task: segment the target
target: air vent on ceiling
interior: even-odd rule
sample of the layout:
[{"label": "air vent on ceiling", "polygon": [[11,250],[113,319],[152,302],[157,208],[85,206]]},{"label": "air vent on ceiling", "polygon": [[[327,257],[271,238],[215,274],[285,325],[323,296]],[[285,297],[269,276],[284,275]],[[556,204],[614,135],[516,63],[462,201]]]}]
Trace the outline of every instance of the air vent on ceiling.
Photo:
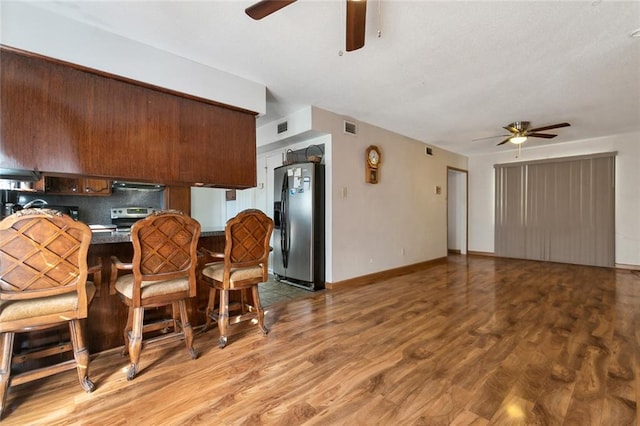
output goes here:
[{"label": "air vent on ceiling", "polygon": [[277,126],[277,134],[281,134],[287,131],[288,129],[288,121],[286,121],[279,123]]},{"label": "air vent on ceiling", "polygon": [[344,133],[355,135],[357,135],[357,125],[354,123],[346,121],[344,121]]}]

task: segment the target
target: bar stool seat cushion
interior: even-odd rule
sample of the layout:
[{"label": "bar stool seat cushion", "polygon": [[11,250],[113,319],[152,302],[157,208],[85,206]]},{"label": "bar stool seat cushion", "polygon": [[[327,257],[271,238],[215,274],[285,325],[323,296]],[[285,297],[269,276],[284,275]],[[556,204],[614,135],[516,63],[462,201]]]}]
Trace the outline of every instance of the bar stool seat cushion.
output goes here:
[{"label": "bar stool seat cushion", "polygon": [[[248,279],[261,279],[263,276],[263,267],[259,265],[243,268],[238,268],[230,270],[230,275],[229,288],[235,288],[235,282],[241,282]],[[216,262],[205,266],[202,271],[202,274],[218,282],[222,283],[224,278],[224,262]]]},{"label": "bar stool seat cushion", "polygon": [[[74,291],[69,293],[39,298],[16,300],[0,300],[0,322],[14,321],[59,313],[63,313],[76,310],[78,303],[77,291]],[[91,282],[87,282],[87,300],[89,304],[96,293],[96,286]],[[67,318],[60,318],[60,321],[67,321]]]},{"label": "bar stool seat cushion", "polygon": [[[141,286],[141,298],[143,299],[170,294],[189,291],[190,286],[188,277],[182,277],[180,278],[162,281],[142,281]],[[127,274],[118,278],[115,285],[116,291],[131,300],[133,294],[134,276],[133,274]]]}]

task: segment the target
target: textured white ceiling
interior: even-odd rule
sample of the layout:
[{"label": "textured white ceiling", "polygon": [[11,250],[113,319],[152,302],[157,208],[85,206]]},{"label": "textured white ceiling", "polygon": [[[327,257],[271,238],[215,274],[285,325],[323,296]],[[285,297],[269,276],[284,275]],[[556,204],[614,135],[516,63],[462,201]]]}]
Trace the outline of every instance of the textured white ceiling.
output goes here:
[{"label": "textured white ceiling", "polygon": [[253,1],[125,1],[36,3],[51,11],[266,85],[268,90],[267,114],[259,119],[259,124],[280,118],[309,104],[393,131],[462,154],[486,153],[509,148],[495,146],[499,138],[473,142],[472,139],[505,134],[501,127],[517,120],[528,120],[535,127],[567,121],[573,126],[552,132],[560,135],[552,140],[530,139],[527,144],[559,143],[640,130],[640,38],[629,37],[640,25],[640,1],[435,1],[368,0],[366,46],[358,51],[344,53],[345,0],[323,1],[301,0],[262,20],[254,22],[243,11]]}]

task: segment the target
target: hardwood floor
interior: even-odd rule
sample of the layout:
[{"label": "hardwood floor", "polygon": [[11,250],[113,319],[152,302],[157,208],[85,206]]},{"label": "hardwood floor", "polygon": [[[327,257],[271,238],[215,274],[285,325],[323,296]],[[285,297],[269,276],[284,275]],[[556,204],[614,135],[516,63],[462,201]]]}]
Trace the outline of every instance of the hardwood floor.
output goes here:
[{"label": "hardwood floor", "polygon": [[196,336],[195,345],[201,356],[195,361],[190,360],[181,341],[143,350],[138,378],[128,383],[124,375],[128,360],[115,353],[96,355],[89,368],[97,388],[91,395],[83,392],[73,371],[10,389],[4,424],[94,424],[125,425],[191,424],[450,425],[633,425],[638,423],[640,316],[640,272],[486,257],[453,255],[447,263],[426,270],[369,285],[325,291],[268,307],[266,318],[271,333],[263,338],[255,326],[231,329],[228,347],[217,349],[217,329]]}]

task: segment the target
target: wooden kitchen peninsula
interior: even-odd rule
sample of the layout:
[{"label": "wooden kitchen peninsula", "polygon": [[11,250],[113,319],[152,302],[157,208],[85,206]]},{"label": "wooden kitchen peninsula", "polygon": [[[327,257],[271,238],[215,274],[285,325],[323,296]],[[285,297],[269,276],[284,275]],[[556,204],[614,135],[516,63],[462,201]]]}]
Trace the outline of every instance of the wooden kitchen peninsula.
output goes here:
[{"label": "wooden kitchen peninsula", "polygon": [[[123,333],[127,318],[128,308],[118,297],[109,282],[111,271],[111,256],[116,256],[123,261],[131,261],[133,254],[133,249],[129,232],[94,232],[88,256],[88,265],[102,264],[102,283],[89,308],[86,330],[86,338],[88,347],[91,354],[95,354],[110,349],[124,346]],[[196,298],[190,299],[188,306],[188,314],[193,327],[205,324],[205,316],[204,311],[207,304],[209,293],[209,287],[207,283],[199,279]],[[215,252],[223,252],[225,243],[224,227],[202,228],[199,246]],[[158,308],[158,317],[170,315],[170,311],[163,308]],[[203,257],[202,264],[211,260]],[[149,318],[153,316],[150,308]]]},{"label": "wooden kitchen peninsula", "polygon": [[[130,231],[124,232],[114,231],[112,232],[94,232],[92,237],[91,244],[93,246],[103,244],[131,243]],[[222,243],[223,245],[221,250],[222,252],[224,248],[225,227],[203,227],[201,233],[200,242],[207,244],[218,238],[222,238]],[[214,250],[206,245],[202,247]]]}]

